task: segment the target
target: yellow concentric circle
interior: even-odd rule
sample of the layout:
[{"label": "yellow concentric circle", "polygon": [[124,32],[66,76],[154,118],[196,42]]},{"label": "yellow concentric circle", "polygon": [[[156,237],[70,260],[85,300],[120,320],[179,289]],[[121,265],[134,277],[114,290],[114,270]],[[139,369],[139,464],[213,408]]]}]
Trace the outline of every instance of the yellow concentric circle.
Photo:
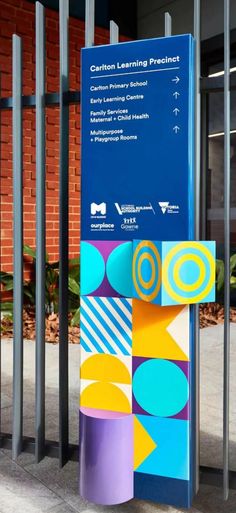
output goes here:
[{"label": "yellow concentric circle", "polygon": [[[145,252],[143,253],[142,253],[138,261],[138,270],[137,268],[139,282],[140,282],[144,289],[149,289],[153,286],[155,279],[155,262],[152,254],[148,253],[149,252]],[[143,279],[141,271],[141,267],[144,260],[148,260],[150,262],[151,268],[151,276],[150,280],[146,281]]]},{"label": "yellow concentric circle", "polygon": [[[203,262],[199,255],[191,254],[188,254],[180,256],[174,265],[173,272],[173,277],[175,282],[179,288],[183,290],[188,292],[195,291],[199,288],[200,288],[203,283],[205,279],[206,274],[206,270]],[[194,283],[190,284],[186,284],[180,277],[180,272],[181,266],[187,261],[194,261],[198,266],[200,272],[199,277]]]},{"label": "yellow concentric circle", "polygon": [[[193,244],[191,241],[178,244],[170,250],[165,259],[163,263],[162,274],[164,287],[171,298],[180,304],[184,299],[184,303],[194,303],[201,302],[210,292],[215,282],[215,261],[210,251],[202,244],[197,242]],[[207,283],[205,289],[195,296],[190,298],[186,298],[186,297],[175,292],[169,282],[168,272],[169,266],[173,257],[183,249],[193,249],[197,250],[205,256],[208,260],[210,273],[208,282]],[[192,258],[191,252],[190,255],[186,255],[187,258]]]},{"label": "yellow concentric circle", "polygon": [[[161,260],[160,255],[154,243],[150,241],[146,241],[144,240],[139,243],[136,248],[134,253],[133,260],[133,281],[135,289],[138,295],[142,300],[150,302],[154,300],[157,296],[159,292],[161,284]],[[151,279],[147,282],[140,280],[141,274],[141,264],[145,257],[144,256],[139,265],[139,258],[141,259],[142,255],[139,257],[139,253],[144,247],[147,251],[141,254],[147,254],[150,255],[149,249],[153,252],[154,256],[149,260],[154,266],[154,274],[152,268],[152,274]],[[148,286],[151,287],[155,281],[157,279],[156,285],[152,293],[148,294],[143,292],[140,288],[138,281],[140,281],[141,285],[146,289],[148,288],[147,286],[151,281],[151,285]],[[138,280],[135,272],[137,260],[138,260]]]}]

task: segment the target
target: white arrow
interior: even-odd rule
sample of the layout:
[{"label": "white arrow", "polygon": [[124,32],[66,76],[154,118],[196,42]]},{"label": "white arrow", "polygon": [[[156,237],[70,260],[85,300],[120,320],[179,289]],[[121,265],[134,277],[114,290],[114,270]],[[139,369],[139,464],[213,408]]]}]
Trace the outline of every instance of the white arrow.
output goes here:
[{"label": "white arrow", "polygon": [[173,113],[174,113],[176,117],[180,111],[180,109],[178,109],[177,107],[173,109]]},{"label": "white arrow", "polygon": [[177,84],[180,80],[181,79],[177,76],[173,79],[171,80]]},{"label": "white arrow", "polygon": [[176,135],[180,129],[180,127],[176,125],[177,126],[173,127],[173,131],[174,131]]},{"label": "white arrow", "polygon": [[176,91],[176,92],[173,93],[173,95],[175,98],[175,99],[179,98],[177,97],[180,96],[180,93]]}]

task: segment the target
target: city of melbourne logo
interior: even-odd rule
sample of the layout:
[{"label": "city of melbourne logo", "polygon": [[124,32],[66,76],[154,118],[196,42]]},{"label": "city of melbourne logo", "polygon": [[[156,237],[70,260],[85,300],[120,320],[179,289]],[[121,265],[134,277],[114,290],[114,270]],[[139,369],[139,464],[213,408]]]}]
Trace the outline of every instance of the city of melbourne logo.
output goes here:
[{"label": "city of melbourne logo", "polygon": [[103,218],[106,216],[106,212],[107,208],[106,209],[106,204],[107,203],[103,202],[99,204],[98,204],[94,202],[90,204],[90,213],[92,218]]},{"label": "city of melbourne logo", "polygon": [[163,201],[159,202],[158,203],[160,208],[163,214],[179,214],[180,209],[179,205],[173,205],[169,203],[171,202]]}]

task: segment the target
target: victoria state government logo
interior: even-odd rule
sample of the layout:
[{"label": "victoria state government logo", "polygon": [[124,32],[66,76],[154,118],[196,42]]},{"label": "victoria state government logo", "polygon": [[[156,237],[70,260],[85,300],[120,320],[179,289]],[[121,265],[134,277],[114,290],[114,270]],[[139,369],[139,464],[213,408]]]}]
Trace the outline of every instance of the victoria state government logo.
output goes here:
[{"label": "victoria state government logo", "polygon": [[180,209],[179,205],[175,205],[169,204],[171,203],[166,201],[162,202],[158,202],[160,208],[163,214],[179,214]]}]

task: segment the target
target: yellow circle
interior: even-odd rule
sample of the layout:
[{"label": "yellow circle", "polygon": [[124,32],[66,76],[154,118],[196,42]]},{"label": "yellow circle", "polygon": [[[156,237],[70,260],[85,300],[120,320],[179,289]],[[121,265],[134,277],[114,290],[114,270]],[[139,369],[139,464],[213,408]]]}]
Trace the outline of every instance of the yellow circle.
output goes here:
[{"label": "yellow circle", "polygon": [[[150,302],[151,301],[156,298],[159,292],[161,284],[161,260],[160,255],[156,247],[153,242],[144,240],[139,243],[136,248],[134,253],[133,260],[133,280],[134,286],[138,295],[142,300]],[[136,263],[138,256],[139,252],[143,247],[146,248],[150,248],[153,252],[156,258],[157,264],[157,273],[158,271],[157,283],[154,290],[151,294],[145,294],[141,291],[138,283],[137,282],[135,271]]]},{"label": "yellow circle", "polygon": [[[174,280],[178,287],[184,291],[195,291],[199,288],[200,288],[204,281],[206,274],[206,270],[203,262],[199,255],[192,254],[186,254],[188,255],[183,255],[178,259],[174,265],[173,272],[173,276]],[[184,262],[186,261],[190,261],[190,260],[195,262],[198,265],[200,272],[199,278],[193,283],[192,284],[188,284],[184,283],[180,277],[180,269]]]},{"label": "yellow circle", "polygon": [[[200,302],[208,295],[212,288],[215,282],[215,261],[212,255],[208,249],[203,245],[201,243],[188,241],[178,244],[170,250],[165,259],[163,263],[162,273],[163,275],[163,283],[167,292],[172,299],[181,304],[184,299],[184,304],[196,303]],[[186,249],[197,249],[205,255],[208,260],[210,269],[210,276],[206,288],[199,294],[191,298],[187,298],[178,294],[174,291],[169,283],[168,274],[168,270],[171,260],[176,253],[181,250]]]},{"label": "yellow circle", "polygon": [[[137,273],[138,271],[138,277],[139,281],[141,284],[145,289],[149,289],[153,286],[155,279],[155,264],[153,256],[149,253],[147,252],[143,252],[138,261],[138,268]],[[143,262],[143,260],[147,260],[150,262],[151,266],[151,277],[149,281],[145,281],[142,277],[141,270],[141,266]]]}]

